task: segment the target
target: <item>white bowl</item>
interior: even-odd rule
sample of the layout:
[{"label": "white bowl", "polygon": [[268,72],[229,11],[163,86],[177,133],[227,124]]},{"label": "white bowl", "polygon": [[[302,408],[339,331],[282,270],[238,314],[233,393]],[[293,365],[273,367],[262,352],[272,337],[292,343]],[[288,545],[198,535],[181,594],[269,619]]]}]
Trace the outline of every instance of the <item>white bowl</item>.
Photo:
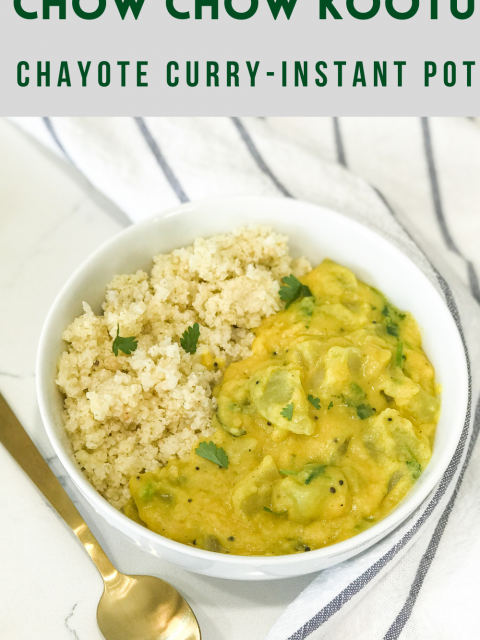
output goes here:
[{"label": "white bowl", "polygon": [[[182,205],[127,229],[99,248],[72,276],[59,294],[46,320],[40,340],[37,365],[37,389],[41,414],[49,437],[57,455],[78,489],[101,517],[142,549],[188,570],[221,578],[248,580],[274,579],[311,573],[343,561],[364,550],[389,533],[412,513],[435,487],[453,455],[461,434],[467,406],[467,367],[461,340],[452,316],[440,295],[428,279],[411,260],[382,237],[356,222],[330,210],[292,200],[251,197],[252,198],[221,199]],[[66,346],[61,338],[62,332],[73,319],[82,313],[82,301],[87,301],[96,313],[100,313],[106,286],[114,274],[134,272],[139,269],[149,270],[152,256],[191,244],[196,237],[228,232],[239,226],[259,223],[271,225],[274,229],[289,236],[293,256],[305,255],[315,266],[326,256],[352,269],[359,278],[381,290],[399,308],[411,311],[423,330],[424,348],[436,371],[437,379],[443,388],[441,417],[437,429],[431,461],[409,494],[388,516],[367,530],[345,541],[305,554],[271,557],[246,557],[214,553],[189,547],[156,534],[133,522],[109,504],[84,477],[77,464],[70,456],[71,448],[62,423],[63,398],[55,383],[57,359]]]}]

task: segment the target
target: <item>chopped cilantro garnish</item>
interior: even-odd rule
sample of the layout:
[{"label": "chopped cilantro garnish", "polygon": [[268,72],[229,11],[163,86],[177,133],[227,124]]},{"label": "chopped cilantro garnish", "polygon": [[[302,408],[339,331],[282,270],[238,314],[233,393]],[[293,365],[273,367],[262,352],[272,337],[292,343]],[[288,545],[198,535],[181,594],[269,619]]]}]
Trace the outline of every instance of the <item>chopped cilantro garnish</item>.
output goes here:
[{"label": "chopped cilantro garnish", "polygon": [[315,306],[315,299],[311,295],[308,297],[304,297],[299,306],[301,310],[306,316],[311,317],[313,314]]},{"label": "chopped cilantro garnish", "polygon": [[319,410],[321,407],[319,398],[311,395],[308,395],[308,401],[313,405],[315,409]]},{"label": "chopped cilantro garnish", "polygon": [[216,464],[223,468],[227,469],[229,464],[229,460],[227,455],[223,448],[217,448],[215,444],[211,440],[208,444],[205,440],[199,443],[199,447],[195,449],[195,453],[199,456]]},{"label": "chopped cilantro garnish", "polygon": [[406,461],[406,463],[410,471],[413,480],[417,480],[420,475],[421,475],[422,471],[422,467],[421,467],[420,463],[415,460],[408,460],[410,461]]},{"label": "chopped cilantro garnish", "polygon": [[281,411],[281,415],[289,421],[292,421],[293,416],[294,404],[290,403]]},{"label": "chopped cilantro garnish", "polygon": [[187,353],[194,354],[197,349],[197,345],[200,334],[199,324],[195,323],[192,327],[188,327],[188,329],[184,332],[180,341],[181,346]]},{"label": "chopped cilantro garnish", "polygon": [[398,367],[402,367],[403,361],[403,343],[399,341],[397,344],[396,353],[396,364]]},{"label": "chopped cilantro garnish", "polygon": [[392,321],[390,321],[386,323],[386,328],[387,334],[398,338],[399,334],[399,328],[398,324]]},{"label": "chopped cilantro garnish", "polygon": [[267,507],[263,507],[263,510],[273,515],[278,516],[282,516],[287,515],[288,511],[287,510],[280,512],[275,512],[269,508]]},{"label": "chopped cilantro garnish", "polygon": [[288,476],[297,475],[298,475],[299,472],[297,471],[282,469],[280,469],[279,472],[280,474]]},{"label": "chopped cilantro garnish", "polygon": [[366,393],[364,391],[358,384],[353,382],[352,384],[351,382],[350,388],[352,392],[357,398],[361,399],[366,397]]},{"label": "chopped cilantro garnish", "polygon": [[356,408],[356,407],[359,401],[360,403],[361,398],[353,399],[343,394],[336,396],[340,399],[341,403],[351,408]]},{"label": "chopped cilantro garnish", "polygon": [[393,305],[389,303],[385,303],[385,305],[382,310],[382,314],[384,317],[384,323],[386,327],[387,334],[398,338],[400,329],[399,326],[401,322],[406,318],[406,314],[401,312]]},{"label": "chopped cilantro garnish", "polygon": [[326,466],[327,465],[317,465],[311,469],[306,477],[304,482],[306,486],[307,485],[310,484],[313,480],[324,473]]},{"label": "chopped cilantro garnish", "polygon": [[370,417],[375,414],[375,409],[370,406],[371,405],[366,404],[362,404],[358,406],[357,407],[357,413],[358,417],[362,420],[364,420]]},{"label": "chopped cilantro garnish", "polygon": [[121,337],[119,334],[119,324],[117,324],[117,335],[112,345],[112,350],[115,356],[118,357],[119,350],[128,355],[135,351],[138,345],[138,343],[135,337]]},{"label": "chopped cilantro garnish", "polygon": [[292,274],[290,276],[286,276],[281,280],[285,284],[280,287],[279,294],[280,298],[286,303],[286,310],[295,301],[301,298],[312,296],[312,294],[308,286],[304,285]]},{"label": "chopped cilantro garnish", "polygon": [[331,401],[328,406],[327,409],[328,410],[330,410],[334,405],[333,406],[333,401]]}]

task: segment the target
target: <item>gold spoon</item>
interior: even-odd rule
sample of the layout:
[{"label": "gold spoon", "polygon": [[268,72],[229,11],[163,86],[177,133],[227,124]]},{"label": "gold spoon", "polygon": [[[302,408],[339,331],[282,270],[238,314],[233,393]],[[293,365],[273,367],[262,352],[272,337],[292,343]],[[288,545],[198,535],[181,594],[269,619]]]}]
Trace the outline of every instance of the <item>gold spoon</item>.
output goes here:
[{"label": "gold spoon", "polygon": [[176,589],[163,580],[149,576],[128,576],[119,572],[112,564],[69,497],[0,393],[0,441],[69,526],[84,546],[104,580],[104,590],[97,609],[98,625],[106,640],[201,640],[201,633],[193,611]]}]

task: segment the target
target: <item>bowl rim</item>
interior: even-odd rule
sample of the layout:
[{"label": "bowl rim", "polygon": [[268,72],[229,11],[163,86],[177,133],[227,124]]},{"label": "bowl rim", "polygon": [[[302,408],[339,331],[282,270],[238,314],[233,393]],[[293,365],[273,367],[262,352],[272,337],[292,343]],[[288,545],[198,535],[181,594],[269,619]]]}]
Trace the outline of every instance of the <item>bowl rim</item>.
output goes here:
[{"label": "bowl rim", "polygon": [[[36,367],[36,389],[42,422],[56,455],[72,481],[87,501],[101,517],[133,543],[135,537],[141,537],[152,546],[160,545],[173,552],[201,560],[208,560],[225,565],[241,565],[253,568],[261,565],[266,569],[298,563],[304,554],[292,554],[275,556],[220,554],[192,547],[163,536],[133,521],[110,504],[90,483],[70,456],[55,432],[54,419],[50,417],[48,394],[44,388],[43,366],[48,350],[45,338],[67,291],[81,279],[84,271],[106,251],[124,238],[139,232],[144,228],[155,227],[167,219],[192,210],[199,206],[239,203],[249,204],[268,201],[283,206],[287,203],[302,208],[320,210],[339,221],[374,236],[376,240],[387,244],[396,257],[408,261],[444,307],[450,320],[462,363],[461,374],[456,381],[457,388],[461,391],[457,413],[459,425],[463,426],[466,416],[468,400],[468,371],[466,354],[457,325],[449,308],[438,290],[415,262],[383,234],[352,217],[328,207],[305,201],[266,196],[222,196],[202,199],[179,204],[153,215],[124,229],[103,243],[82,262],[69,277],[56,296],[44,321],[38,344]],[[322,548],[310,551],[308,556],[312,561],[340,556],[350,557],[374,544],[403,523],[428,497],[441,479],[454,454],[463,430],[458,426],[458,438],[452,441],[425,482],[415,494],[408,493],[388,515],[368,529],[347,539]],[[312,566],[311,571],[319,570]]]}]

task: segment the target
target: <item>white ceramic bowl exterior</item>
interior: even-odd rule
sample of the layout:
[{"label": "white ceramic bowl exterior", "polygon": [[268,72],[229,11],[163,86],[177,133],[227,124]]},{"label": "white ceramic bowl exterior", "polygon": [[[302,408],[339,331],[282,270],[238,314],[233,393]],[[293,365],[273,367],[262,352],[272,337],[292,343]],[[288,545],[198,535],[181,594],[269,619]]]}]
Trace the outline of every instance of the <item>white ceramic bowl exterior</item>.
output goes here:
[{"label": "white ceramic bowl exterior", "polygon": [[[41,414],[50,440],[61,462],[77,487],[99,515],[137,545],[152,554],[191,571],[227,579],[256,580],[297,576],[317,571],[343,561],[364,550],[389,533],[419,506],[440,479],[454,453],[463,427],[467,403],[467,371],[464,351],[456,325],[442,298],[428,279],[409,258],[379,235],[350,219],[330,210],[288,199],[251,198],[222,199],[182,205],[127,229],[97,250],[75,273],[60,292],[46,320],[40,341],[37,365],[37,389]],[[307,554],[273,557],[245,557],[215,553],[189,547],[158,535],[133,522],[110,505],[88,482],[70,456],[71,448],[62,423],[63,398],[55,383],[57,360],[66,345],[60,337],[68,324],[83,312],[82,301],[87,301],[96,313],[100,313],[106,286],[114,274],[134,272],[139,269],[150,270],[152,255],[190,244],[198,237],[228,232],[241,225],[266,224],[287,235],[293,256],[305,255],[315,266],[326,256],[352,269],[359,278],[381,290],[398,307],[412,312],[423,331],[424,348],[435,368],[438,382],[442,385],[442,410],[430,463],[410,493],[386,518],[353,538]]]}]

